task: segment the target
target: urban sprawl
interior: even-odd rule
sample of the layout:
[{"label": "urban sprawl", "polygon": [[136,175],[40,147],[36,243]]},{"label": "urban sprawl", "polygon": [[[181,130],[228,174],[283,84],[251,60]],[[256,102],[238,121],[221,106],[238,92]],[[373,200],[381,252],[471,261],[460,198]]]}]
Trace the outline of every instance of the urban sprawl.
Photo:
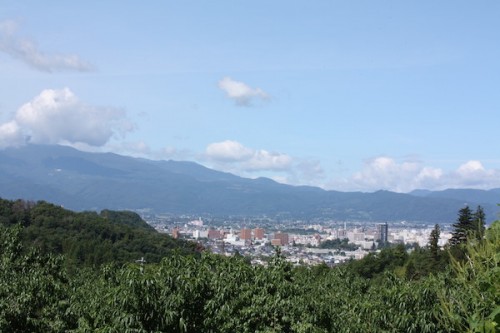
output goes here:
[{"label": "urban sprawl", "polygon": [[[418,223],[398,222],[391,223],[320,221],[307,222],[286,220],[281,222],[266,218],[253,219],[239,218],[218,219],[214,218],[194,218],[190,216],[174,217],[157,215],[153,216],[143,214],[143,218],[160,232],[171,234],[175,238],[189,239],[197,242],[204,248],[216,253],[227,256],[240,255],[249,258],[252,264],[259,264],[266,265],[268,260],[276,253],[277,246],[286,259],[296,265],[308,265],[325,264],[332,266],[350,260],[361,259],[369,253],[378,251],[382,248],[391,244],[403,244],[411,250],[418,246],[422,247],[428,245],[430,233],[434,225]],[[444,246],[451,236],[449,225],[441,225],[440,246]]]}]

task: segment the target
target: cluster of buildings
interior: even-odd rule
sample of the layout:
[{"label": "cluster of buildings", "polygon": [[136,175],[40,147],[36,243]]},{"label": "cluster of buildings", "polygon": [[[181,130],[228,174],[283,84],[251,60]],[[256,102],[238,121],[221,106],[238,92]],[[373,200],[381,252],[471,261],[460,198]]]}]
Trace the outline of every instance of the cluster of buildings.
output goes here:
[{"label": "cluster of buildings", "polygon": [[[251,258],[252,262],[256,263],[265,264],[266,258],[272,257],[275,252],[275,247],[279,246],[289,261],[298,264],[312,264],[325,263],[333,265],[351,259],[360,259],[369,253],[385,246],[390,243],[398,243],[424,246],[428,244],[429,236],[431,230],[430,226],[413,227],[400,224],[379,223],[375,224],[361,223],[351,225],[347,227],[346,223],[333,225],[309,225],[295,226],[287,232],[268,225],[268,230],[260,226],[252,228],[226,225],[221,226],[207,225],[200,218],[180,225],[163,227],[163,232],[170,232],[175,239],[180,237],[197,241],[207,248],[214,252],[229,256],[237,253]],[[323,248],[322,244],[329,240],[343,240],[348,239],[349,248]],[[440,245],[444,245],[451,235],[445,231],[441,233]]]},{"label": "cluster of buildings", "polygon": [[264,228],[256,228],[252,229],[248,228],[243,228],[238,231],[212,228],[205,228],[201,219],[192,221],[188,224],[198,228],[187,228],[182,230],[177,226],[172,229],[172,237],[177,238],[184,234],[186,238],[191,238],[197,240],[202,240],[204,239],[216,241],[222,241],[231,245],[248,246],[254,244],[260,244],[263,242],[269,241],[272,246],[287,246],[290,242],[288,233],[280,232],[276,232],[272,234],[265,234]]}]

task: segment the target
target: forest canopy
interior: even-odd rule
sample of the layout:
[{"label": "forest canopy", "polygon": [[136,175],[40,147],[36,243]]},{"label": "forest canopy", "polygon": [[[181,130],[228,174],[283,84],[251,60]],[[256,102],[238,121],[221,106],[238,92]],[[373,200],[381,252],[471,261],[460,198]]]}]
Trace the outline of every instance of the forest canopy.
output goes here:
[{"label": "forest canopy", "polygon": [[[250,265],[243,257],[225,257],[206,252],[199,254],[187,251],[184,243],[176,243],[183,251],[169,251],[158,261],[140,265],[131,260],[141,248],[133,242],[147,236],[163,245],[150,230],[140,223],[136,226],[134,215],[107,213],[73,213],[43,202],[35,204],[2,201],[0,236],[0,331],[5,332],[466,332],[496,332],[500,318],[500,274],[498,266],[500,247],[500,222],[495,222],[485,231],[483,238],[469,237],[467,242],[454,245],[467,255],[455,258],[449,249],[437,249],[430,245],[408,254],[402,246],[387,248],[364,259],[333,268],[323,265],[311,267],[293,267],[278,250],[268,266]],[[55,228],[65,230],[79,241],[77,229],[111,244],[110,252],[122,250],[121,265],[106,257],[101,265],[88,265],[71,257],[71,251],[63,256],[59,255],[60,235],[37,237],[35,231],[46,232]],[[93,232],[85,227],[87,219],[92,222]],[[125,227],[117,222],[120,217],[126,220]]]},{"label": "forest canopy", "polygon": [[0,199],[0,225],[5,227],[22,226],[20,236],[25,246],[38,248],[42,253],[63,254],[65,263],[68,267],[97,266],[107,263],[121,264],[134,261],[143,257],[149,262],[158,262],[174,249],[183,252],[190,253],[194,252],[195,244],[180,240],[176,240],[167,235],[158,233],[135,213],[128,211],[116,211],[104,210],[99,213],[95,212],[74,212],[52,204],[42,201],[34,203],[21,200],[12,201]]}]

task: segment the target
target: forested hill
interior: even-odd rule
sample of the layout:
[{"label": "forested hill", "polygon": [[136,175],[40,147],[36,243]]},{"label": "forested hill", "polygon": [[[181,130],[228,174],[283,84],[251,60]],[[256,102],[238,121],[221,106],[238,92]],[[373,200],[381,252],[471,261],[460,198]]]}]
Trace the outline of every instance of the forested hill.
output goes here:
[{"label": "forested hill", "polygon": [[0,226],[14,228],[20,226],[21,237],[24,243],[29,246],[33,245],[44,253],[64,254],[66,265],[71,266],[98,266],[104,263],[115,263],[120,264],[134,261],[143,257],[149,262],[158,262],[173,250],[190,253],[194,252],[194,244],[180,240],[176,240],[167,235],[159,233],[133,212],[104,210],[99,213],[93,212],[74,212],[52,204],[42,201],[34,203],[21,200],[15,201],[0,199]]},{"label": "forested hill", "polygon": [[[0,227],[0,332],[42,332],[47,333],[122,332],[159,333],[217,332],[223,333],[244,332],[292,333],[387,332],[428,333],[441,332],[472,332],[495,333],[500,325],[500,270],[500,222],[494,222],[478,240],[479,234],[473,234],[443,251],[437,246],[439,227],[426,248],[416,248],[408,254],[402,244],[332,269],[325,265],[295,267],[277,252],[267,265],[251,265],[241,256],[227,257],[204,252],[197,256],[182,255],[176,251],[157,263],[117,265],[107,265],[99,269],[76,267],[69,274],[60,257],[38,253],[20,242],[19,228]],[[49,224],[59,215],[74,218],[53,206],[41,203],[30,212],[41,210],[51,214],[37,214],[40,224]],[[2,210],[11,209],[12,202],[2,202]]]}]

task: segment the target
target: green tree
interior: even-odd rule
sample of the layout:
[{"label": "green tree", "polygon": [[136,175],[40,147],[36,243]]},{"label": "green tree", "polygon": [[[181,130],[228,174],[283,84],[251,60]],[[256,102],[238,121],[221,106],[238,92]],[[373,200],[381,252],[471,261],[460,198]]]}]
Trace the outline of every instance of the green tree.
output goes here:
[{"label": "green tree", "polygon": [[431,258],[436,262],[440,261],[439,260],[440,253],[440,249],[438,244],[440,236],[440,225],[436,224],[430,234],[429,241],[429,249]]},{"label": "green tree", "polygon": [[24,249],[20,239],[21,227],[17,226],[6,228],[0,226],[0,332],[64,332],[67,328],[67,320],[65,314],[68,304],[67,278],[62,267],[62,258],[51,255],[40,254],[36,249]]},{"label": "green tree", "polygon": [[436,223],[433,229],[430,234],[429,239],[429,246],[430,252],[434,255],[436,255],[439,249],[438,242],[439,242],[440,234],[440,226],[437,224]]},{"label": "green tree", "polygon": [[478,206],[476,210],[473,214],[473,229],[475,233],[478,240],[482,239],[484,237],[485,227],[485,219],[486,219],[484,211],[482,207]]},{"label": "green tree", "polygon": [[451,245],[454,246],[466,243],[468,238],[468,234],[473,230],[473,213],[469,207],[465,205],[465,207],[459,210],[457,221],[452,225],[454,229],[450,242]]},{"label": "green tree", "polygon": [[461,332],[498,332],[500,325],[500,227],[500,221],[496,221],[485,233],[484,241],[478,242],[471,242],[465,245],[466,260],[461,261],[451,258],[453,275],[442,277],[446,282],[446,288],[440,288],[440,297],[442,312],[441,322],[452,331]]}]

